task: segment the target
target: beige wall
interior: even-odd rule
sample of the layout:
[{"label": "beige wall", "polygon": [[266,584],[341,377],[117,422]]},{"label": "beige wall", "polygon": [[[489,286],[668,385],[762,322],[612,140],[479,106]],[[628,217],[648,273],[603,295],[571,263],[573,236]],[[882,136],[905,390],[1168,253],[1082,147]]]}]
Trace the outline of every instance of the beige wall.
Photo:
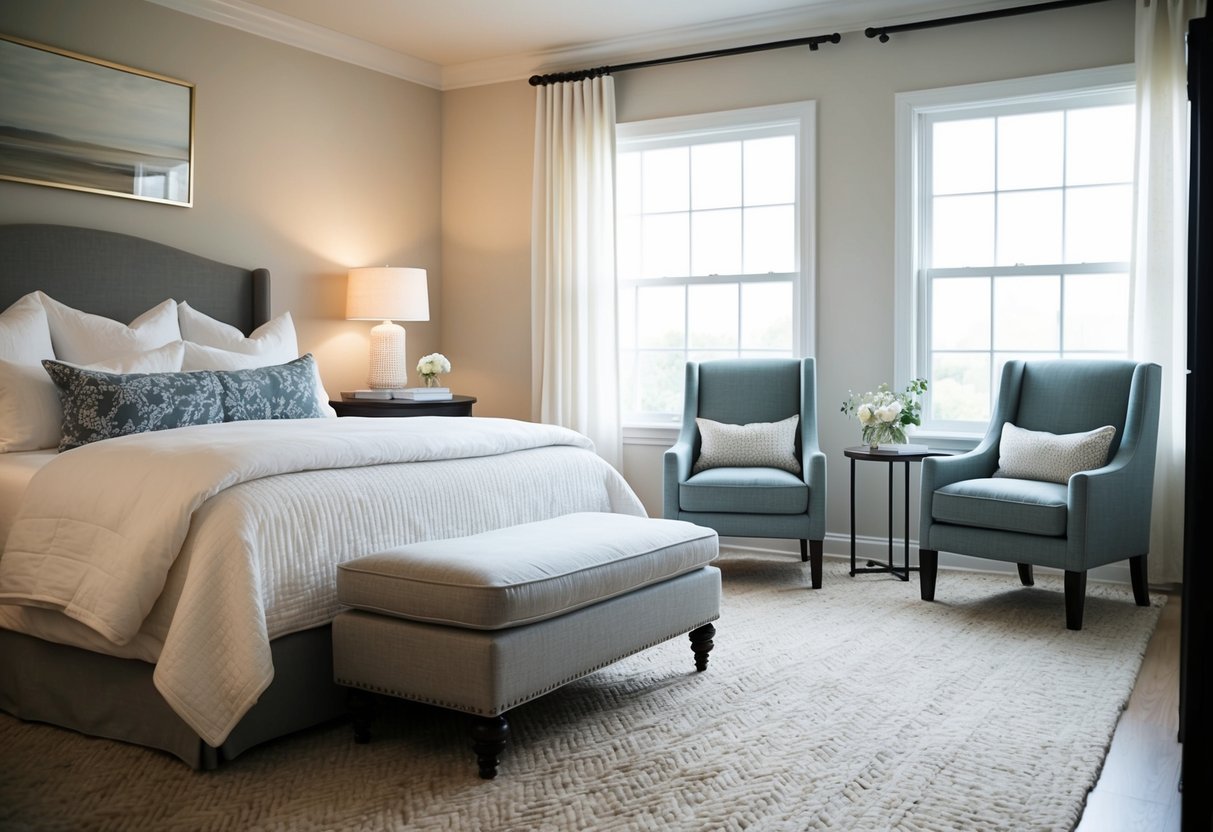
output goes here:
[{"label": "beige wall", "polygon": [[0,8],[0,32],[185,80],[196,84],[194,207],[186,208],[17,183],[0,182],[0,222],[55,222],[107,229],[147,237],[227,263],[271,269],[273,312],[292,311],[303,350],[315,351],[330,393],[365,385],[369,323],[343,321],[345,272],[348,267],[385,264],[427,267],[430,276],[431,322],[407,325],[410,357],[438,349],[442,308],[440,230],[441,94],[437,91],[217,25],[140,0],[4,0]]},{"label": "beige wall", "polygon": [[443,97],[443,145],[442,150],[444,295],[447,302],[442,323],[442,338],[454,367],[464,367],[459,376],[460,390],[477,396],[476,414],[526,419],[531,416],[530,381],[530,241],[535,92],[524,82],[449,91]]},{"label": "beige wall", "polygon": [[[1133,62],[1133,3],[1118,0],[1084,7],[904,34],[883,45],[854,32],[814,53],[800,48],[620,73],[615,81],[619,122],[812,99],[818,102],[817,346],[821,441],[829,459],[828,530],[837,536],[849,533],[847,461],[840,450],[858,442],[858,428],[837,410],[849,387],[868,389],[893,375],[894,93],[905,91]],[[522,335],[529,322],[529,224],[521,220],[528,207],[532,145],[527,121],[514,110],[531,114],[529,87],[520,82],[445,94],[444,255],[447,285],[462,287],[447,321],[464,316],[469,325],[444,328],[443,341],[456,353],[491,357],[495,376],[475,392],[488,391],[504,415],[527,415],[524,407],[504,407],[506,396],[529,387],[529,344]],[[625,449],[625,474],[653,514],[660,514],[661,446],[641,445]],[[867,465],[860,473],[860,500],[881,508],[861,515],[860,534],[885,535],[885,471]],[[508,222],[491,230],[494,248],[512,255],[490,264],[473,216],[487,223],[500,216]],[[485,296],[484,309],[471,311],[469,300]],[[455,172],[454,152],[471,167]],[[451,233],[457,221],[463,233]]]},{"label": "beige wall", "polygon": [[[191,81],[197,85],[195,205],[187,209],[0,181],[0,221],[64,222],[139,234],[233,264],[270,267],[274,275],[274,312],[290,309],[298,322],[302,348],[317,352],[330,392],[363,384],[368,324],[342,321],[344,274],[348,266],[390,263],[430,269],[431,323],[408,325],[411,357],[439,348],[453,360],[452,387],[479,397],[478,415],[528,418],[530,414],[530,216],[534,91],[523,81],[441,93],[135,0],[2,0],[0,31]],[[900,35],[884,46],[855,32],[815,53],[794,49],[618,74],[618,117],[624,121],[810,99],[818,101],[817,315],[821,441],[830,459],[829,532],[848,532],[847,471],[840,449],[857,441],[858,431],[835,408],[849,387],[866,387],[893,377],[893,98],[895,92],[1132,62],[1133,3],[1115,0],[1090,6]],[[625,473],[652,513],[660,513],[660,445],[637,445],[625,450]],[[882,471],[863,471],[860,500],[884,505]],[[883,511],[861,514],[861,533],[884,535]]]}]

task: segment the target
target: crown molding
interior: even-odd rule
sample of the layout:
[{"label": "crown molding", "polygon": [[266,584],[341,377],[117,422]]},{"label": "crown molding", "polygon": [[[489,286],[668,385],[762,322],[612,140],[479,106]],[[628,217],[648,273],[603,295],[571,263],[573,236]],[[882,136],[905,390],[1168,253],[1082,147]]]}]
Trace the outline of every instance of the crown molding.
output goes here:
[{"label": "crown molding", "polygon": [[1025,5],[1022,0],[926,0],[915,4],[909,14],[905,0],[840,0],[675,29],[660,30],[639,35],[554,50],[540,51],[442,66],[239,0],[147,0],[164,7],[439,90],[449,90],[519,80],[537,74],[636,61],[675,54],[789,39],[828,32],[859,33],[869,25],[893,25]]},{"label": "crown molding", "polygon": [[674,29],[660,30],[639,35],[571,47],[444,66],[442,70],[442,89],[447,90],[524,79],[534,75],[650,59],[679,53],[750,45],[767,41],[791,39],[836,31],[862,36],[861,31],[869,25],[893,25],[1025,5],[1024,0],[940,0],[917,3],[909,15],[904,0],[842,0]]},{"label": "crown molding", "polygon": [[252,34],[435,89],[442,89],[442,68],[436,64],[282,14],[239,0],[147,0],[155,4]]}]

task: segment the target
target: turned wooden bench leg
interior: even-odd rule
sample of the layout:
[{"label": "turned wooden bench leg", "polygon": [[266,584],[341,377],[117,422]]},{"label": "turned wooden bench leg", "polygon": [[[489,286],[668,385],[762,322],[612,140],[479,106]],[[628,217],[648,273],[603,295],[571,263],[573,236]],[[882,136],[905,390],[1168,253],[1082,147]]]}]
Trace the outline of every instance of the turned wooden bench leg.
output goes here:
[{"label": "turned wooden bench leg", "polygon": [[472,717],[470,725],[470,735],[472,739],[472,746],[478,760],[479,776],[483,779],[492,779],[496,777],[500,755],[506,746],[510,729],[507,717],[503,714],[493,717]]},{"label": "turned wooden bench leg", "polygon": [[708,662],[708,655],[715,645],[713,639],[717,629],[710,623],[702,626],[690,632],[689,637],[695,658],[696,671],[701,672],[706,670]]}]

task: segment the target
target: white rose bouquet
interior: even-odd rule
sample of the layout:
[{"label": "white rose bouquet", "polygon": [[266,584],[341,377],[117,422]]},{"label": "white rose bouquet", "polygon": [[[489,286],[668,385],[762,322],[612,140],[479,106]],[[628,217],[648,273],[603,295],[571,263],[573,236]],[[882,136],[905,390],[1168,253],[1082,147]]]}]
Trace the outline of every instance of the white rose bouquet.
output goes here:
[{"label": "white rose bouquet", "polygon": [[439,386],[438,375],[451,371],[451,364],[445,356],[439,353],[432,353],[421,358],[416,366],[425,387],[434,387]]},{"label": "white rose bouquet", "polygon": [[861,395],[848,391],[848,397],[842,404],[841,412],[856,416],[861,424],[863,441],[870,446],[884,444],[901,444],[906,442],[906,427],[921,425],[921,403],[918,398],[927,390],[927,380],[919,378],[910,382],[902,393],[893,393],[887,383],[882,383],[874,393],[870,391]]}]

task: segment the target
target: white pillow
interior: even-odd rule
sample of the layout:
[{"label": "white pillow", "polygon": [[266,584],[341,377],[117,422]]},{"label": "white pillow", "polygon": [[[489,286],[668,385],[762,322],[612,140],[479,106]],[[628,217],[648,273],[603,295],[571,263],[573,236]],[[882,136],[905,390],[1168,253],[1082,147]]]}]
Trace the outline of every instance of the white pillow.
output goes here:
[{"label": "white pillow", "polygon": [[39,366],[41,359],[54,358],[46,312],[36,293],[30,293],[17,300],[0,315],[0,360]]},{"label": "white pillow", "polygon": [[182,370],[184,351],[184,344],[180,341],[174,341],[151,350],[124,353],[113,356],[108,359],[87,365],[76,365],[86,369],[125,374],[167,372],[178,372]]},{"label": "white pillow", "polygon": [[[32,449],[52,446],[39,444],[44,439],[33,435],[42,420],[58,429],[58,420],[52,415],[48,417],[44,411],[47,390],[37,388],[41,383],[51,383],[39,361],[54,358],[46,312],[37,293],[30,293],[17,300],[0,315],[0,452]],[[51,404],[58,405],[53,383],[49,391],[52,395]]]},{"label": "white pillow", "polygon": [[795,438],[799,415],[794,415],[778,422],[737,425],[696,418],[702,442],[700,454],[693,467],[692,474],[715,467],[771,467],[785,470],[800,475],[802,468],[795,456]]},{"label": "white pillow", "polygon": [[1022,429],[1008,422],[1003,425],[1000,443],[999,468],[993,476],[1053,482],[1065,485],[1074,473],[1101,467],[1106,464],[1110,446],[1116,430],[1114,426],[1108,425],[1083,433],[1059,435],[1047,432]]},{"label": "white pillow", "polygon": [[[58,389],[40,364],[24,364],[0,360],[0,453],[56,448],[60,440],[63,415]],[[89,365],[84,368],[118,373],[178,372],[182,367],[183,345],[178,341],[150,351],[124,354]]]},{"label": "white pillow", "polygon": [[[260,326],[247,339],[238,329],[195,310],[185,302],[178,304],[179,323],[185,344],[183,369],[187,371],[208,370],[237,370],[284,364],[299,358],[297,339],[290,312],[285,312]],[[330,404],[317,365],[315,375],[317,402],[321,412],[327,417],[336,418],[336,413]]]},{"label": "white pillow", "polygon": [[200,345],[248,355],[259,355],[267,359],[266,363],[258,366],[286,363],[299,357],[296,334],[290,313],[286,312],[261,325],[247,339],[238,328],[213,318],[190,307],[187,301],[178,304],[177,313],[182,340]]},{"label": "white pillow", "polygon": [[181,339],[177,318],[176,302],[170,299],[163,302],[137,317],[129,326],[102,316],[82,312],[59,302],[42,292],[37,292],[46,312],[55,358],[65,362],[83,364],[103,361],[119,355],[148,351]]},{"label": "white pillow", "polygon": [[183,371],[188,372],[207,370],[240,370],[285,363],[295,359],[294,357],[280,360],[274,354],[268,357],[205,346],[189,341],[183,342]]}]

